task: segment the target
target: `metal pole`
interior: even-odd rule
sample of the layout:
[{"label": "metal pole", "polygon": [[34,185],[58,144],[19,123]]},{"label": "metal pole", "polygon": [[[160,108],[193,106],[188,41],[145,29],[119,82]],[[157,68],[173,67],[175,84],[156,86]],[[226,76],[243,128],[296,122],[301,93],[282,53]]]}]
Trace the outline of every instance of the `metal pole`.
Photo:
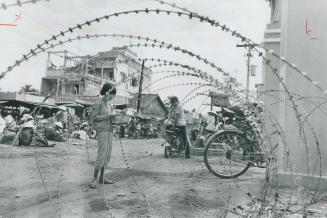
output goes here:
[{"label": "metal pole", "polygon": [[145,60],[143,60],[142,63],[141,72],[139,84],[138,100],[137,105],[137,113],[139,113],[140,109],[140,105],[142,92],[143,76],[144,66]]}]

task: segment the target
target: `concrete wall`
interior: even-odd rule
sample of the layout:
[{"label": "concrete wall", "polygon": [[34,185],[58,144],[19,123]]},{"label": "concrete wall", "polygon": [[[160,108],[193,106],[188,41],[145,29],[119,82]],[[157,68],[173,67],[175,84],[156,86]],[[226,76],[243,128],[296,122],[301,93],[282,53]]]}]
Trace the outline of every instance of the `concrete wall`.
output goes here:
[{"label": "concrete wall", "polygon": [[[290,0],[282,3],[282,28],[281,55],[296,64],[299,68],[308,73],[313,80],[319,82],[322,86],[327,88],[327,77],[326,75],[327,63],[326,59],[327,55],[327,14],[327,1],[323,0],[307,0]],[[308,142],[308,151],[303,143],[299,142],[299,129],[295,128],[297,120],[292,109],[285,104],[282,109],[285,114],[285,124],[286,135],[289,140],[291,154],[294,158],[294,165],[297,173],[305,173],[312,172],[317,158],[316,151],[315,141],[310,129],[306,126],[305,131]],[[283,65],[283,72],[287,86],[292,91],[306,97],[324,97],[321,92],[301,76],[290,68]],[[327,117],[318,110],[311,115],[309,120],[318,137],[321,148],[323,164],[323,175],[327,175],[327,167],[326,162],[327,146],[326,148],[327,138],[326,129]],[[307,100],[301,100],[301,105],[300,112],[305,115],[314,108],[314,104]],[[308,20],[309,27],[312,31],[311,34],[306,34],[305,31],[306,20]],[[308,162],[311,165],[303,165]],[[319,170],[318,168],[315,174],[318,174]],[[315,101],[318,99],[312,99]]]},{"label": "concrete wall", "polygon": [[[327,0],[284,0],[279,3],[272,25],[280,23],[280,44],[264,43],[279,53],[309,75],[313,80],[319,82],[321,86],[327,89],[327,74],[326,76],[327,63],[326,59],[327,55]],[[272,88],[281,90],[280,95],[283,101],[279,101],[275,106],[271,107],[274,115],[278,120],[283,129],[288,143],[286,144],[279,140],[278,155],[278,169],[282,175],[285,171],[290,173],[291,169],[289,164],[292,163],[292,175],[308,176],[312,174],[318,176],[320,169],[319,162],[317,166],[317,147],[314,135],[312,130],[313,129],[318,139],[322,158],[322,175],[327,177],[327,136],[326,131],[327,115],[318,109],[314,111],[308,120],[312,126],[312,129],[307,124],[304,125],[305,139],[308,143],[304,143],[300,136],[298,120],[294,111],[288,95],[285,94],[283,86],[270,76],[266,67],[264,76],[265,90]],[[273,59],[276,66],[280,69],[279,73],[285,82],[287,87],[290,91],[299,95],[294,98],[299,105],[298,110],[301,115],[299,118],[303,120],[306,115],[315,108],[315,104],[326,99],[322,93],[302,76],[283,63],[275,63],[276,59]],[[267,94],[265,97],[265,106],[269,108],[269,104],[272,100]],[[306,33],[306,22],[308,21],[310,33]],[[322,111],[327,111],[326,105],[323,105]],[[269,130],[273,129],[268,122],[267,129]],[[304,96],[305,98],[298,99],[299,96]],[[268,24],[267,30],[271,29]],[[289,159],[287,153],[291,154]],[[320,97],[324,98],[319,100]]]},{"label": "concrete wall", "polygon": [[[280,86],[279,81],[277,77],[273,72],[269,65],[264,65],[263,70],[264,91],[260,97],[264,99],[265,111],[264,115],[265,123],[265,131],[267,135],[271,134],[276,128],[275,126],[280,119],[279,113],[279,109],[280,105],[279,106],[280,92],[279,93]],[[276,21],[268,25],[265,33],[264,43],[265,47],[273,50],[278,53],[280,49],[280,42],[281,38],[280,33],[281,31],[280,26],[280,22]],[[279,76],[279,60],[273,59],[272,54],[266,53],[266,57],[271,60],[271,64],[278,69],[277,73]],[[274,135],[271,141],[271,145],[279,144],[281,149],[282,143],[277,135]]]}]

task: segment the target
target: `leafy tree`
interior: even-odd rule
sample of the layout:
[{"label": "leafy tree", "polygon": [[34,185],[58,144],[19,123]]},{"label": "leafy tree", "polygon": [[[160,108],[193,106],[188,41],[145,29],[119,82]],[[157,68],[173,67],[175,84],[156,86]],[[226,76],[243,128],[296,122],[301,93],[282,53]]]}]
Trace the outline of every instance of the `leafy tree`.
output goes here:
[{"label": "leafy tree", "polygon": [[21,92],[28,93],[33,95],[37,95],[39,94],[39,90],[36,89],[31,86],[33,85],[27,84],[23,86],[22,86],[19,91]]}]

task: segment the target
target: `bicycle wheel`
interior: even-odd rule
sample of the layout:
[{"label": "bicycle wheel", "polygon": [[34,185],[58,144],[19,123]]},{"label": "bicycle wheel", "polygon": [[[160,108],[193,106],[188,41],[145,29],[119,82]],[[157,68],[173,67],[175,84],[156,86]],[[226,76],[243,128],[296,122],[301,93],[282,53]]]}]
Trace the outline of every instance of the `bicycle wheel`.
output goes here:
[{"label": "bicycle wheel", "polygon": [[209,137],[205,144],[204,156],[204,160],[205,164],[211,173],[218,177],[222,178],[227,179],[235,178],[241,175],[247,171],[251,164],[251,156],[244,153],[248,148],[249,142],[244,135],[237,131],[233,130],[227,130],[222,132],[218,132]]}]

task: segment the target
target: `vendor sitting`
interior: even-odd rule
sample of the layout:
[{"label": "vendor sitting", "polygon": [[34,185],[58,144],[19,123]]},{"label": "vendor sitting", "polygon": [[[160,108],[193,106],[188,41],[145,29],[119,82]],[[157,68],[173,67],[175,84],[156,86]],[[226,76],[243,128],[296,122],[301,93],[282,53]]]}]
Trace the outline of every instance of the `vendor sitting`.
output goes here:
[{"label": "vendor sitting", "polygon": [[21,119],[21,128],[22,128],[20,133],[18,143],[19,141],[19,145],[30,145],[32,141],[34,133],[34,120],[32,116],[31,117],[30,112],[28,109],[23,112],[23,115]]}]

